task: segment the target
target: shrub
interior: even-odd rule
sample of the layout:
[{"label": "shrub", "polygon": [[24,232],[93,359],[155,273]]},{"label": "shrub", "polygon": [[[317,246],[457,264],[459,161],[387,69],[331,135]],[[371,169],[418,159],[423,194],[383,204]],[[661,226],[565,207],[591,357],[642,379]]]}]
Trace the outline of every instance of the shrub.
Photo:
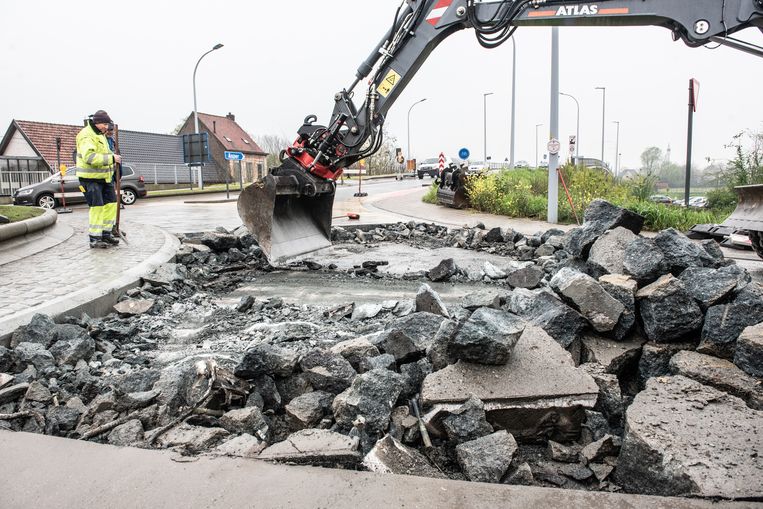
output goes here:
[{"label": "shrub", "polygon": [[711,209],[726,209],[735,207],[737,203],[737,195],[733,190],[726,188],[720,188],[708,192],[706,196],[708,200],[708,207]]}]

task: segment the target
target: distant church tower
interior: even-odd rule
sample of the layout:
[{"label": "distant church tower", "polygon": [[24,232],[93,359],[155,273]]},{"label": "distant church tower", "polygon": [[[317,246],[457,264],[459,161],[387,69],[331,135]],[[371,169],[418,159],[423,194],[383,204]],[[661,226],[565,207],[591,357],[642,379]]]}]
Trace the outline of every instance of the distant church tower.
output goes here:
[{"label": "distant church tower", "polygon": [[669,163],[670,161],[671,163],[671,148],[669,144],[668,146],[665,155],[665,162]]}]

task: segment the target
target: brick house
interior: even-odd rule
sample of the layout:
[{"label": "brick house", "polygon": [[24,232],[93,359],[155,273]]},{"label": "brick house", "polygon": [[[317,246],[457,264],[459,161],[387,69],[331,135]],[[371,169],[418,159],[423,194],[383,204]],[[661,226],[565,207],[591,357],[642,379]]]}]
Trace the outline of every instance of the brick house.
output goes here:
[{"label": "brick house", "polygon": [[[232,181],[238,180],[239,165],[237,161],[225,161],[224,151],[232,151],[244,153],[244,158],[242,162],[243,180],[251,182],[267,174],[267,166],[266,161],[267,155],[235,120],[235,116],[231,112],[224,116],[214,115],[198,112],[199,132],[207,132],[209,137],[210,156],[213,164],[219,171],[226,172],[230,175]],[[179,132],[180,135],[195,133],[194,116],[191,112]]]},{"label": "brick house", "polygon": [[[27,166],[35,162],[35,169],[52,172],[57,169],[57,159],[56,138],[61,138],[60,162],[70,167],[75,167],[76,137],[83,125],[56,124],[43,122],[20,120],[13,120],[0,141],[0,157],[23,163]],[[144,177],[147,183],[160,184],[186,184],[192,178],[196,181],[197,175],[192,176],[184,162],[182,140],[179,136],[119,129],[120,150],[125,164],[132,166],[136,173]],[[225,181],[219,178],[214,166],[204,168],[204,181],[208,183]]]}]

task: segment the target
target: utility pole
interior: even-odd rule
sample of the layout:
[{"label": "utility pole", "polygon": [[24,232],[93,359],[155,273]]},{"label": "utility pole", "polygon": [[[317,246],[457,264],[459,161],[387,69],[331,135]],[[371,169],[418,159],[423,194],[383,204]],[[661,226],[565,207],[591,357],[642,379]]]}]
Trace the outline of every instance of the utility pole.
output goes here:
[{"label": "utility pole", "polygon": [[413,107],[427,100],[427,98],[423,98],[416,102],[409,108],[407,120],[407,160],[409,161],[411,160],[410,127],[410,118]]},{"label": "utility pole", "polygon": [[619,145],[620,125],[620,121],[613,121],[617,126],[616,150],[615,153],[616,157],[615,158],[615,177],[619,177]]},{"label": "utility pole", "polygon": [[512,87],[511,110],[511,123],[510,130],[511,128],[510,149],[510,162],[509,167],[513,170],[515,163],[515,131],[516,109],[516,73],[517,69],[516,64],[516,46],[515,37],[511,36],[512,46]]},{"label": "utility pole", "polygon": [[535,145],[536,151],[535,149],[536,154],[535,163],[536,161],[535,168],[538,169],[539,167],[538,146],[538,127],[545,125],[541,123],[542,124],[536,124],[535,135]]},{"label": "utility pole", "polygon": [[605,129],[605,121],[606,99],[606,87],[594,87],[598,90],[601,90],[603,94],[602,99],[602,124],[601,147],[601,160],[602,164],[604,163],[605,151],[604,153]]},{"label": "utility pole", "polygon": [[547,219],[548,222],[554,224],[558,223],[558,177],[557,173],[559,166],[559,161],[560,157],[558,148],[559,140],[559,28],[555,26],[552,29],[551,79],[551,83],[550,134],[551,140],[555,140],[557,147],[554,154],[550,142],[549,149]]},{"label": "utility pole", "polygon": [[483,125],[484,129],[483,134],[483,161],[486,168],[488,164],[487,149],[487,132],[486,109],[486,100],[488,95],[494,95],[490,92],[488,93],[483,93]]}]

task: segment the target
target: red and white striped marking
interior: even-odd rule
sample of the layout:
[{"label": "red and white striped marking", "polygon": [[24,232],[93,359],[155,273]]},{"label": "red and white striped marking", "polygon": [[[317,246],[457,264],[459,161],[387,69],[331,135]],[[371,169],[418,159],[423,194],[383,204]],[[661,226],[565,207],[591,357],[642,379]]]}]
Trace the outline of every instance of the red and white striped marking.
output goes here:
[{"label": "red and white striped marking", "polygon": [[435,5],[433,9],[429,14],[426,19],[432,26],[436,26],[447,10],[453,2],[453,0],[439,0]]}]

